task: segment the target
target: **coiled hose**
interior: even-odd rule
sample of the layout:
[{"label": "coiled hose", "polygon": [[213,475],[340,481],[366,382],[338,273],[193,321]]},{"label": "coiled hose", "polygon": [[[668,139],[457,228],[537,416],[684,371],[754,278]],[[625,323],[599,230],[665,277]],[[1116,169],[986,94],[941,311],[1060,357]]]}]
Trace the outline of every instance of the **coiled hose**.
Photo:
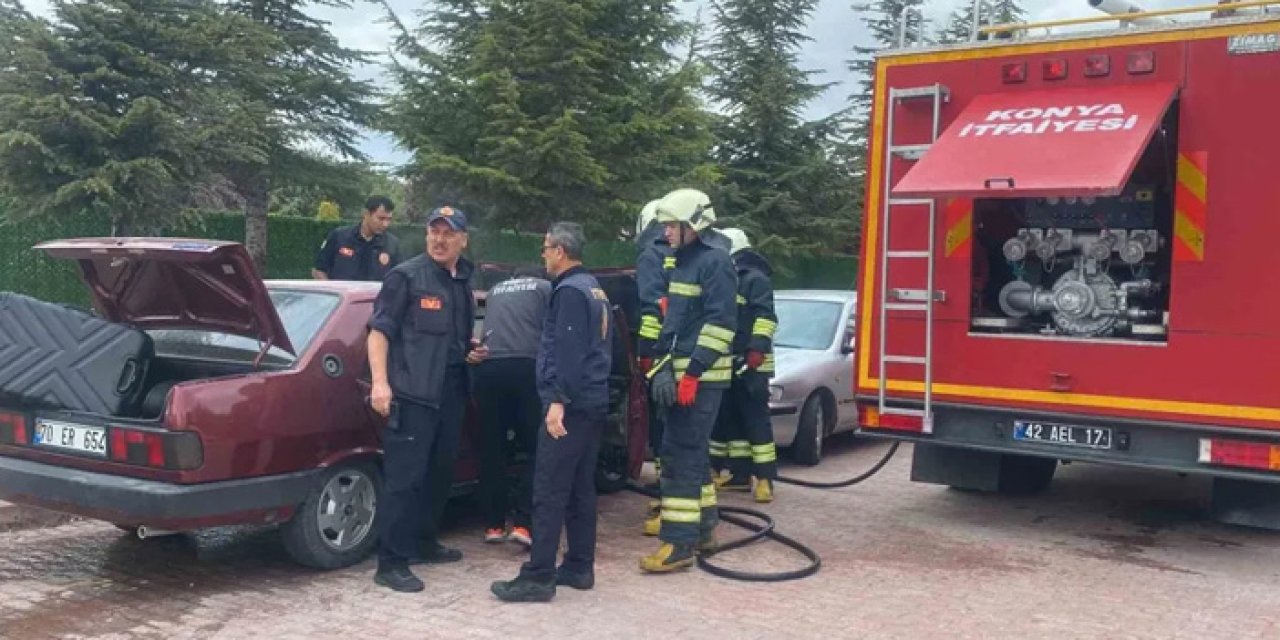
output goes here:
[{"label": "coiled hose", "polygon": [[[821,566],[821,557],[809,547],[794,539],[776,531],[775,522],[768,514],[754,509],[721,505],[719,509],[720,519],[751,531],[749,535],[720,545],[715,551],[700,553],[697,557],[697,563],[700,568],[714,575],[729,579],[756,582],[777,582],[801,579],[816,574]],[[781,543],[804,556],[809,562],[807,566],[795,570],[766,573],[735,570],[716,565],[711,560],[714,556],[744,547],[765,538]],[[883,469],[895,454],[900,444],[895,441],[884,456],[869,470],[855,477],[835,482],[814,482],[792,478],[778,477],[778,482],[811,488],[828,489],[847,487],[865,481]],[[660,498],[660,492],[630,483],[627,489],[652,498]],[[758,524],[741,516],[758,519]]]}]

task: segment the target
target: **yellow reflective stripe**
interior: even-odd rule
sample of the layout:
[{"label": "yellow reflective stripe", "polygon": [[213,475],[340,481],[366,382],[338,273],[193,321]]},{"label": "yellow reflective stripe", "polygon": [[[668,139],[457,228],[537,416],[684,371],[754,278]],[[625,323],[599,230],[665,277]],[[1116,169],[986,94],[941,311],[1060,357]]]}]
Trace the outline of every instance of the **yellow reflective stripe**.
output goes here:
[{"label": "yellow reflective stripe", "polygon": [[[706,370],[700,378],[701,381],[708,382],[728,382],[732,380],[732,356],[721,356],[713,363],[712,367]],[[690,358],[674,358],[674,369],[679,379],[689,365]],[[657,367],[655,364],[655,371]]]},{"label": "yellow reflective stripe", "polygon": [[744,305],[748,302],[747,301],[745,297],[741,295],[737,295],[736,298],[736,303],[739,305]]},{"label": "yellow reflective stripe", "polygon": [[775,443],[751,446],[751,457],[754,463],[760,464],[764,463],[775,462],[777,458]]},{"label": "yellow reflective stripe", "polygon": [[676,266],[676,258],[673,256],[666,256],[663,260],[663,269],[674,269]]},{"label": "yellow reflective stripe", "polygon": [[[709,370],[716,370],[723,369],[727,371],[731,369],[732,365],[732,357],[725,355],[717,358],[712,365]],[[674,360],[674,367],[677,372],[682,372],[687,369],[691,359],[687,357],[676,357]],[[666,356],[663,361],[670,357]]]},{"label": "yellow reflective stripe", "polygon": [[732,372],[729,370],[718,371],[720,370],[707,370],[700,378],[701,381],[706,382],[730,382],[732,379]]},{"label": "yellow reflective stripe", "polygon": [[715,486],[713,482],[712,484],[703,485],[701,488],[701,498],[699,502],[700,508],[704,508],[715,507],[717,504],[717,496]]},{"label": "yellow reflective stripe", "polygon": [[729,448],[727,444],[723,442],[713,440],[709,442],[709,451],[712,456],[724,457],[728,455]]},{"label": "yellow reflective stripe", "polygon": [[705,324],[699,334],[703,336],[709,336],[718,338],[728,343],[732,341],[734,337],[734,332],[728,329],[712,324]]},{"label": "yellow reflective stripe", "polygon": [[702,295],[702,286],[695,284],[683,283],[674,281],[669,284],[669,293],[686,297],[698,297]]},{"label": "yellow reflective stripe", "polygon": [[661,520],[684,523],[699,523],[701,516],[701,499],[663,497],[661,503]]},{"label": "yellow reflective stripe", "polygon": [[748,441],[732,441],[728,443],[729,451],[729,456],[735,458],[744,458],[751,457],[752,453],[752,447]]},{"label": "yellow reflective stripe", "polygon": [[698,524],[701,520],[701,516],[700,509],[694,512],[678,511],[674,511],[663,509],[661,511],[661,520],[666,522],[681,523],[687,523]]},{"label": "yellow reflective stripe", "polygon": [[712,350],[719,354],[723,354],[727,353],[730,347],[730,342],[723,340],[719,338],[707,335],[700,335],[697,341],[697,346],[704,347]]},{"label": "yellow reflective stripe", "polygon": [[774,334],[777,326],[777,322],[764,318],[757,318],[753,326],[752,333],[753,335],[771,338]]},{"label": "yellow reflective stripe", "polygon": [[651,339],[657,339],[661,333],[662,323],[655,315],[643,315],[639,335],[644,338]]}]

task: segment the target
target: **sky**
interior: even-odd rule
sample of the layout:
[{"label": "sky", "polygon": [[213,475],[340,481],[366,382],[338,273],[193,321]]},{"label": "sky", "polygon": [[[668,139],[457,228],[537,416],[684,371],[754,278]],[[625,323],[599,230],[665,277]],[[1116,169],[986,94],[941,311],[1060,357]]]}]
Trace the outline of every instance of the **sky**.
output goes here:
[{"label": "sky", "polygon": [[[809,23],[808,34],[812,40],[802,50],[801,63],[803,68],[817,71],[813,81],[835,83],[826,93],[808,106],[808,117],[819,118],[842,108],[857,79],[845,68],[853,46],[866,43],[867,33],[853,5],[867,0],[820,0]],[[353,0],[349,9],[317,8],[312,11],[314,16],[330,22],[332,30],[344,46],[376,53],[375,59],[385,60],[394,36],[388,27],[377,22],[383,12],[379,3],[366,0]],[[1085,0],[1023,0],[1032,21],[1096,15]],[[393,166],[405,162],[409,155],[388,136],[371,131],[365,135],[361,148],[373,161]],[[926,12],[932,28],[940,27],[952,10],[972,0],[925,0]],[[425,4],[425,0],[389,0],[389,4],[408,24],[416,24],[416,12]],[[1208,4],[1208,0],[1143,0],[1140,4],[1147,10]],[[24,5],[35,14],[53,17],[49,0],[23,0]],[[375,63],[358,70],[359,76],[383,81],[380,64]],[[683,0],[681,9],[690,19],[707,0]]]}]

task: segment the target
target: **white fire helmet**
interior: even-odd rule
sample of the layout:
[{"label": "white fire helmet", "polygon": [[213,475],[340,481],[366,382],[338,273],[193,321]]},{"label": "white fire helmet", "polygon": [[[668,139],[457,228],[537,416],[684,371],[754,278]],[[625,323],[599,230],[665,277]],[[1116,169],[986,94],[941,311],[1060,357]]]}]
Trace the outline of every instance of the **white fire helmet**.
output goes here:
[{"label": "white fire helmet", "polygon": [[738,228],[727,228],[719,231],[720,233],[729,239],[731,244],[730,254],[735,254],[741,250],[751,248],[750,242],[745,232]]},{"label": "white fire helmet", "polygon": [[661,199],[657,207],[657,220],[664,223],[671,222],[683,222],[689,224],[692,229],[699,232],[709,227],[715,220],[715,215],[711,205],[710,198],[704,193],[698,190],[685,188],[672,191]]}]

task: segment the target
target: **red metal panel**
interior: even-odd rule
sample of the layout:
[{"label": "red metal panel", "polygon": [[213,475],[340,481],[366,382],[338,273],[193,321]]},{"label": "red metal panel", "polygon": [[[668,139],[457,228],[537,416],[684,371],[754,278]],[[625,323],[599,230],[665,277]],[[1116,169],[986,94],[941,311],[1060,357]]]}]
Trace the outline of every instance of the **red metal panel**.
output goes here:
[{"label": "red metal panel", "polygon": [[1171,82],[1109,87],[1104,91],[1089,87],[988,94],[975,97],[926,154],[894,188],[895,195],[911,197],[1021,197],[1119,194],[1177,91]]}]

